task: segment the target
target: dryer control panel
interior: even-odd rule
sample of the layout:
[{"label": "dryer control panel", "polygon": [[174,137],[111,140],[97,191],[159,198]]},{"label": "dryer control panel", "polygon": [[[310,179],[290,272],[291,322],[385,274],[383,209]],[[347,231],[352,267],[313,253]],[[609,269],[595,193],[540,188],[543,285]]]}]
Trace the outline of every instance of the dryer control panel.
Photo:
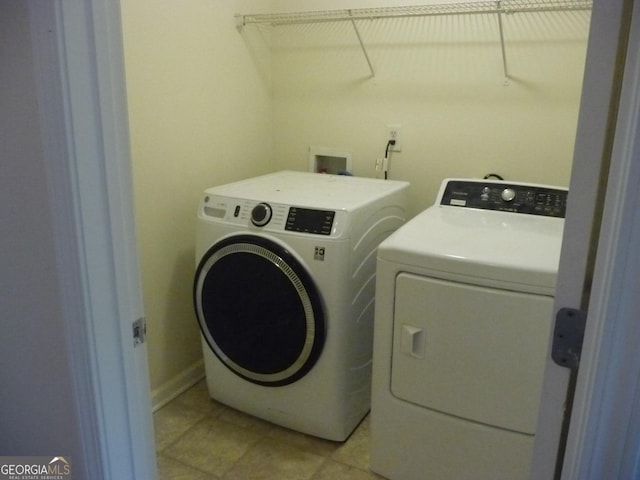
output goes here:
[{"label": "dryer control panel", "polygon": [[514,182],[477,180],[445,180],[440,196],[439,205],[500,211],[560,218],[565,218],[568,190],[563,188],[540,185],[531,185]]}]

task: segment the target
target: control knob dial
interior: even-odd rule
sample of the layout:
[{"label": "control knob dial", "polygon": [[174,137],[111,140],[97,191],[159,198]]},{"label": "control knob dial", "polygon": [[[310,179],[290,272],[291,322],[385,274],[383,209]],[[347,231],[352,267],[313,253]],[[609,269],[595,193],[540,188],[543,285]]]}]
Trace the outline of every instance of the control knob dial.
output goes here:
[{"label": "control knob dial", "polygon": [[510,188],[506,188],[501,192],[501,196],[502,200],[506,202],[510,202],[514,200],[516,196],[516,193],[514,189]]},{"label": "control knob dial", "polygon": [[251,222],[256,226],[262,227],[268,224],[271,219],[272,215],[272,209],[269,204],[263,202],[258,204],[252,209],[251,214]]}]

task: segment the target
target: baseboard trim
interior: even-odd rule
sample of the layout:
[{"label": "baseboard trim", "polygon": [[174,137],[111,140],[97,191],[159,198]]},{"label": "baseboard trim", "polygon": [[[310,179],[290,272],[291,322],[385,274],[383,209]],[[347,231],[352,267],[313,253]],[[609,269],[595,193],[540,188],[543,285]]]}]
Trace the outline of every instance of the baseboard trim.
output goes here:
[{"label": "baseboard trim", "polygon": [[202,379],[205,375],[203,359],[200,359],[177,375],[159,387],[151,391],[152,411],[155,412]]}]

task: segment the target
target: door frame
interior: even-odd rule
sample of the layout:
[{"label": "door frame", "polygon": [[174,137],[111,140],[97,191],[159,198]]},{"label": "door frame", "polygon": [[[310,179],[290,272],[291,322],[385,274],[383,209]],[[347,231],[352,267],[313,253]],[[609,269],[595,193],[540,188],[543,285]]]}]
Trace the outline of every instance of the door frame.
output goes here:
[{"label": "door frame", "polygon": [[640,336],[640,296],[640,180],[640,58],[637,53],[640,42],[640,2],[626,1],[622,21],[622,31],[626,41],[621,52],[625,58],[616,121],[612,128],[614,132],[609,173],[606,182],[606,193],[594,269],[582,358],[577,377],[576,391],[563,470],[563,478],[571,479],[596,478],[637,478],[640,473],[640,413],[637,408],[640,400],[640,350],[637,346],[637,340]]},{"label": "door frame", "polygon": [[70,363],[75,408],[83,450],[72,455],[82,455],[86,471],[79,475],[97,479],[152,479],[157,477],[146,344],[134,344],[133,324],[137,319],[144,323],[136,248],[121,26],[119,2],[111,0],[28,0],[29,20],[45,167],[49,189],[45,194],[53,212],[57,271],[65,288],[60,294],[65,323],[66,349]]},{"label": "door frame", "polygon": [[[576,374],[554,364],[549,354],[539,417],[531,478],[536,480],[563,479],[634,478],[640,443],[640,419],[630,408],[638,395],[640,356],[635,353],[638,333],[635,323],[640,310],[636,297],[640,287],[640,266],[633,246],[640,242],[639,232],[631,227],[638,224],[638,200],[637,187],[640,183],[638,168],[640,75],[637,54],[640,30],[638,3],[631,0],[594,0],[569,198],[554,311],[567,307],[587,311],[587,323],[580,368]],[[566,396],[568,384],[575,384],[575,396]]]}]

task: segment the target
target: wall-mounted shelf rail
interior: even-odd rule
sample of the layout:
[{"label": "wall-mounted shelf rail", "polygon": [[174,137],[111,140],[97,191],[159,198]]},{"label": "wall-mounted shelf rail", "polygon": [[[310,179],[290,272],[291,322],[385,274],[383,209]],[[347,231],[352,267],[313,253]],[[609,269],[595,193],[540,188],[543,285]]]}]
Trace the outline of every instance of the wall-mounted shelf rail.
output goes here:
[{"label": "wall-mounted shelf rail", "polygon": [[266,14],[236,14],[236,24],[239,30],[248,25],[255,24],[265,24],[276,26],[319,23],[328,22],[351,22],[372,74],[374,76],[373,67],[356,23],[357,20],[374,20],[379,19],[457,15],[492,14],[497,15],[499,28],[505,78],[508,78],[507,64],[502,23],[502,15],[521,13],[575,11],[592,9],[592,0],[500,0],[496,1],[486,1],[424,5],[331,10]]},{"label": "wall-mounted shelf rail", "polygon": [[592,0],[503,0],[501,1],[489,1],[413,6],[402,6],[318,11],[266,14],[242,14],[236,15],[239,27],[251,24],[288,25],[297,24],[377,19],[422,16],[455,15],[538,12],[583,10],[591,10]]}]

